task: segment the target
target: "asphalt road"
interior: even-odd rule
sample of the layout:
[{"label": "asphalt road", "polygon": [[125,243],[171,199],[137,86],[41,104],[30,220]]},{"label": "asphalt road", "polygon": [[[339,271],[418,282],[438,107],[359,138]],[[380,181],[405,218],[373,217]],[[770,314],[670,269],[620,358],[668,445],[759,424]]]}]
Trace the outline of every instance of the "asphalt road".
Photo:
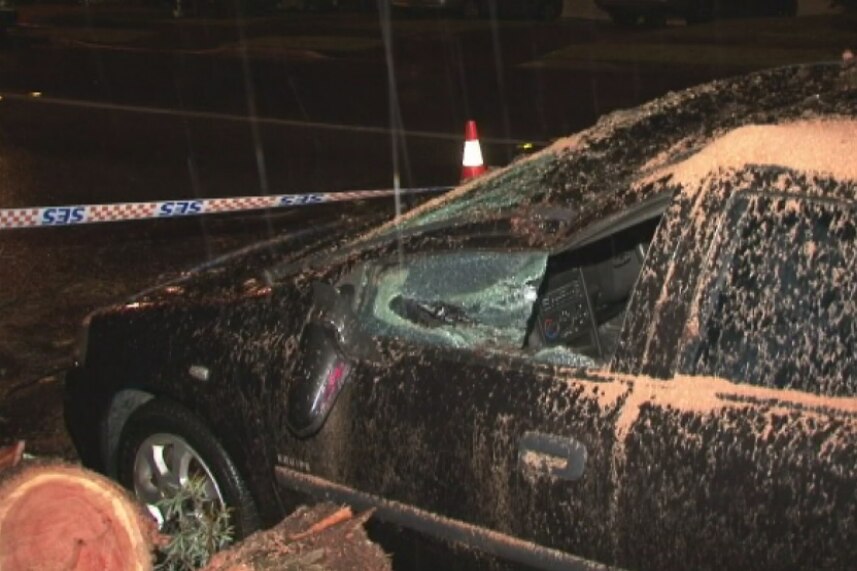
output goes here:
[{"label": "asphalt road", "polygon": [[[464,120],[477,119],[488,163],[500,166],[516,156],[519,141],[545,142],[589,126],[604,112],[633,106],[671,90],[733,72],[713,63],[681,68],[591,62],[560,68],[537,65],[544,55],[568,45],[598,45],[648,31],[625,31],[599,20],[572,18],[549,24],[511,22],[475,23],[432,17],[395,21],[388,43],[376,15],[289,15],[237,25],[229,20],[172,21],[145,11],[83,11],[78,6],[24,13],[24,26],[0,56],[0,208],[341,190],[390,187],[396,176],[404,186],[453,184],[458,179]],[[0,231],[0,443],[25,437],[35,453],[74,456],[60,422],[61,370],[69,364],[77,323],[94,307],[117,300],[163,276],[254,240],[305,226],[351,206],[339,205],[320,209],[211,219],[106,224],[94,227]],[[391,200],[365,206],[393,211]]]}]

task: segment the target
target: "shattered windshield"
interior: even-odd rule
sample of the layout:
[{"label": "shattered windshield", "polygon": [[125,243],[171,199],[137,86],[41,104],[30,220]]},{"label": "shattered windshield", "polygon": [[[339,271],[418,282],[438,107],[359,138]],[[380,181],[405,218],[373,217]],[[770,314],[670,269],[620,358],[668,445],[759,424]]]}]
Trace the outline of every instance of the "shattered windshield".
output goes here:
[{"label": "shattered windshield", "polygon": [[389,225],[390,229],[406,231],[414,228],[439,222],[472,221],[499,216],[524,205],[531,204],[541,196],[543,189],[542,175],[547,167],[559,159],[554,155],[542,155],[527,161],[527,165],[519,164],[518,168],[506,170],[455,192],[405,216],[394,225]]}]

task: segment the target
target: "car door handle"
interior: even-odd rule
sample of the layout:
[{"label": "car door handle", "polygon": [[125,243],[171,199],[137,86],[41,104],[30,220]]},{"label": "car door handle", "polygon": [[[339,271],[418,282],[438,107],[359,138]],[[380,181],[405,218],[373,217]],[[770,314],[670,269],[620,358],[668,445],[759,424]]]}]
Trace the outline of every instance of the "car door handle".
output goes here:
[{"label": "car door handle", "polygon": [[587,456],[587,449],[583,444],[574,438],[528,431],[519,439],[518,456],[518,466],[525,475],[545,476],[567,481],[577,481],[584,475]]}]

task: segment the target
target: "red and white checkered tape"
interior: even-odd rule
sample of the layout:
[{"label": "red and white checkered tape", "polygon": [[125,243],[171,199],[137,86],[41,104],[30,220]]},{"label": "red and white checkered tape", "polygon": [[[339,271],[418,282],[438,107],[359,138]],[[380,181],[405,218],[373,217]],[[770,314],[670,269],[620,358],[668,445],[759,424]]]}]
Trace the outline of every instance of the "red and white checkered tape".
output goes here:
[{"label": "red and white checkered tape", "polygon": [[397,193],[402,195],[445,192],[451,187],[422,187],[416,188],[348,191],[327,193],[294,194],[166,201],[22,208],[14,209],[0,209],[0,230],[5,229],[52,226],[66,226],[118,221],[179,217],[310,205],[328,202],[349,201],[391,196]]},{"label": "red and white checkered tape", "polygon": [[86,221],[91,222],[101,222],[121,220],[136,220],[150,218],[154,217],[156,203],[122,203],[120,204],[98,205],[86,206]]},{"label": "red and white checkered tape", "polygon": [[372,190],[368,191],[364,190],[352,191],[346,191],[332,194],[328,201],[343,201],[360,200],[368,198],[374,198],[382,196],[390,196],[394,195],[396,191],[392,188],[387,190]]},{"label": "red and white checkered tape", "polygon": [[253,196],[249,197],[229,198],[211,199],[205,202],[205,212],[210,213],[262,209],[277,207],[277,201],[275,196]]},{"label": "red and white checkered tape", "polygon": [[26,208],[24,209],[10,209],[0,210],[0,228],[18,228],[34,226],[38,226],[40,208]]}]

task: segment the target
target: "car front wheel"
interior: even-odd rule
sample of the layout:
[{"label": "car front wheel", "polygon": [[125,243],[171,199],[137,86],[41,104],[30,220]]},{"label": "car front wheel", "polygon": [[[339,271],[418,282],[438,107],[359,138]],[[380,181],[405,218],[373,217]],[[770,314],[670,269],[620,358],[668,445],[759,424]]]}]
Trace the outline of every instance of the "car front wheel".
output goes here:
[{"label": "car front wheel", "polygon": [[170,401],[154,399],[137,409],[128,420],[121,434],[118,453],[118,480],[133,492],[160,524],[164,524],[164,516],[158,503],[172,496],[192,480],[201,481],[205,501],[217,502],[228,509],[235,539],[243,538],[260,527],[260,519],[253,499],[237,468],[225,450],[200,419],[186,409]]}]

